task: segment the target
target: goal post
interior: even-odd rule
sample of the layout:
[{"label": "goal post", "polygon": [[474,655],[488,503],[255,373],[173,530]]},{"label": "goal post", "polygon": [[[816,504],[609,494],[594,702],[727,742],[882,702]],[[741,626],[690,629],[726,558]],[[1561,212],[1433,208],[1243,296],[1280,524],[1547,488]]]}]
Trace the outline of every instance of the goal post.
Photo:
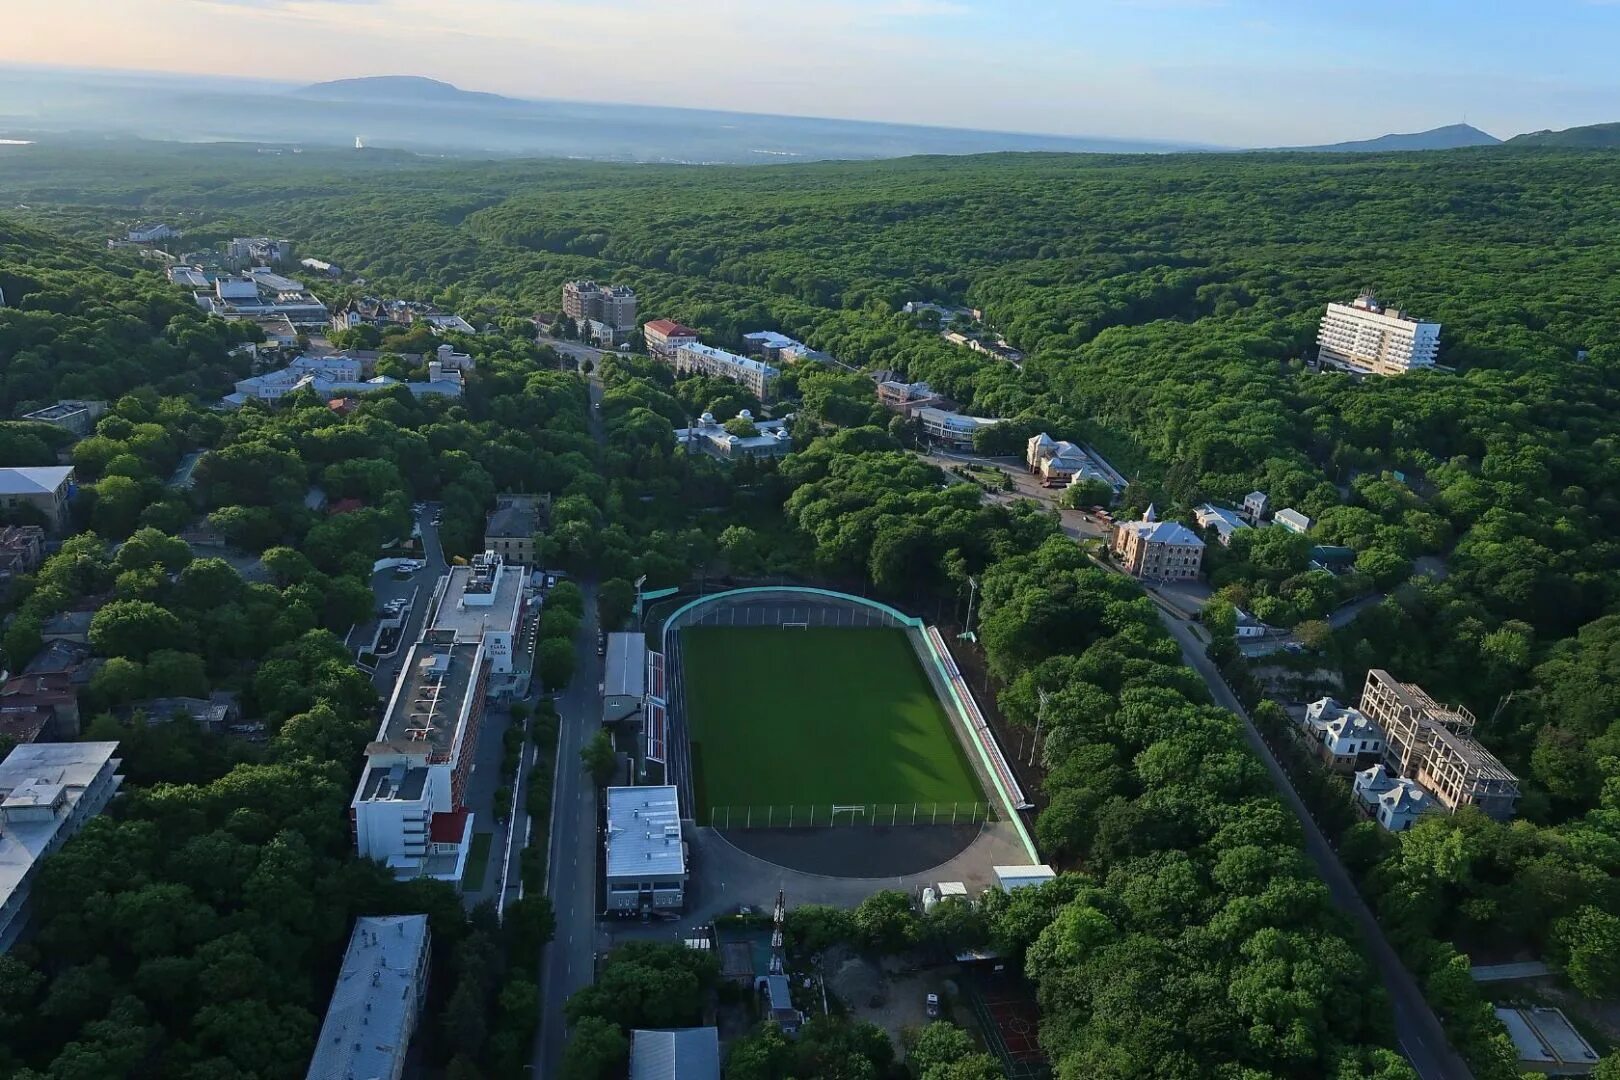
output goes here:
[{"label": "goal post", "polygon": [[809,630],[809,621],[784,621],[780,625],[782,630]]}]

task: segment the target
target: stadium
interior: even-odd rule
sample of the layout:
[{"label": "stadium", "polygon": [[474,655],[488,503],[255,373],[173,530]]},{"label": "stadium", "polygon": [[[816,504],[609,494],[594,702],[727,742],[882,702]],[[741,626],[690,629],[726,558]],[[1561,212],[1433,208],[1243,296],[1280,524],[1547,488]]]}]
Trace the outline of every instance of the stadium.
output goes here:
[{"label": "stadium", "polygon": [[1010,847],[1033,850],[1016,812],[1028,804],[937,630],[887,605],[848,594],[797,586],[730,590],[688,601],[663,620],[659,681],[665,698],[648,712],[648,758],[665,763],[667,778],[678,787],[682,817],[716,831],[737,848],[787,868],[834,877],[879,877],[918,873],[947,862],[993,831]]}]

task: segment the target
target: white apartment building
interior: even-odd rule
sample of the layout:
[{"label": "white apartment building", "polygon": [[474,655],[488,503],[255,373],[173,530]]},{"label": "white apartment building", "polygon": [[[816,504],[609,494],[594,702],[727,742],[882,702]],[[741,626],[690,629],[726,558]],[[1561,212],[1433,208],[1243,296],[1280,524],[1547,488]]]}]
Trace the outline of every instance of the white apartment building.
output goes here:
[{"label": "white apartment building", "polygon": [[9,951],[25,928],[30,912],[29,898],[40,864],[76,834],[107,805],[122,783],[116,742],[32,743],[15,747],[0,765],[0,952]]},{"label": "white apartment building", "polygon": [[383,862],[401,879],[425,876],[453,882],[460,880],[471,840],[473,816],[464,803],[484,712],[489,666],[483,642],[455,642],[447,631],[429,631],[407,656],[375,740],[367,746],[365,770],[350,806],[359,855]]},{"label": "white apartment building", "polygon": [[1356,709],[1342,705],[1329,696],[1307,704],[1301,726],[1307,736],[1315,745],[1319,756],[1328,767],[1338,772],[1353,772],[1362,767],[1376,763],[1384,754],[1386,747],[1385,736],[1379,726]]},{"label": "white apartment building", "polygon": [[1398,309],[1387,309],[1370,293],[1364,293],[1351,304],[1330,303],[1320,324],[1318,361],[1323,364],[1360,373],[1390,376],[1433,366],[1437,355],[1441,324],[1412,319]]},{"label": "white apartment building", "polygon": [[673,353],[677,374],[695,373],[714,376],[738,383],[763,401],[768,400],[780,372],[777,368],[767,363],[696,342],[680,345]]},{"label": "white apartment building", "polygon": [[523,621],[527,572],[522,566],[506,563],[499,554],[487,551],[474,557],[468,566],[454,566],[439,580],[432,600],[430,630],[442,632],[458,643],[482,643],[490,667],[489,693],[520,697],[527,693],[532,667],[532,657],[521,647],[520,638]]},{"label": "white apartment building", "polygon": [[1233,536],[1237,531],[1250,527],[1238,511],[1208,503],[1204,503],[1193,509],[1193,515],[1200,528],[1215,530],[1219,541],[1223,547],[1229,547]]},{"label": "white apartment building", "polygon": [[429,980],[431,934],[426,914],[357,917],[307,1074],[307,1080],[345,1080],[363,1077],[369,1080],[400,1080],[406,1064],[407,1049],[423,1009]]},{"label": "white apartment building", "polygon": [[606,910],[617,913],[677,909],[683,907],[687,868],[676,787],[671,786],[609,787],[606,791],[606,816],[604,873],[607,893]]}]

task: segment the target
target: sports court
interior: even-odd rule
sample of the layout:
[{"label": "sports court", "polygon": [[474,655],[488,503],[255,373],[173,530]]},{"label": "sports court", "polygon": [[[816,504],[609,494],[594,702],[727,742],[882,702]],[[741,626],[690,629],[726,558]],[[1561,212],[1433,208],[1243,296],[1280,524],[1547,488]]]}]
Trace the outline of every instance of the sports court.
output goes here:
[{"label": "sports court", "polygon": [[693,626],[680,631],[680,657],[698,822],[707,826],[723,813],[740,825],[740,814],[767,816],[773,826],[827,824],[832,809],[859,805],[874,824],[924,823],[937,814],[984,814],[985,798],[967,755],[904,630],[893,628],[776,627]]},{"label": "sports court", "polygon": [[1039,1012],[1028,988],[1004,973],[992,974],[969,974],[963,981],[968,1003],[974,1013],[988,1048],[1000,1061],[1009,1080],[1033,1080],[1049,1076],[1050,1071],[1038,1041]]}]

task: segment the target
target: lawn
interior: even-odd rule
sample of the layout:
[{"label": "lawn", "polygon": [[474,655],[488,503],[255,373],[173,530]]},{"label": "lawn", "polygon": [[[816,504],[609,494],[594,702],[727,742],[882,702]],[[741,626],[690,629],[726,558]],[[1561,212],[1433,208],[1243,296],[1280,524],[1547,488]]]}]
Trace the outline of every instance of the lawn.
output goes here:
[{"label": "lawn", "polygon": [[985,798],[959,739],[904,632],[897,629],[758,629],[697,627],[681,632],[681,662],[700,821],[719,807],[796,807],[800,820],[808,805],[979,803]]},{"label": "lawn", "polygon": [[462,888],[468,891],[482,891],[486,877],[494,834],[487,832],[475,832],[472,838],[461,882]]}]

